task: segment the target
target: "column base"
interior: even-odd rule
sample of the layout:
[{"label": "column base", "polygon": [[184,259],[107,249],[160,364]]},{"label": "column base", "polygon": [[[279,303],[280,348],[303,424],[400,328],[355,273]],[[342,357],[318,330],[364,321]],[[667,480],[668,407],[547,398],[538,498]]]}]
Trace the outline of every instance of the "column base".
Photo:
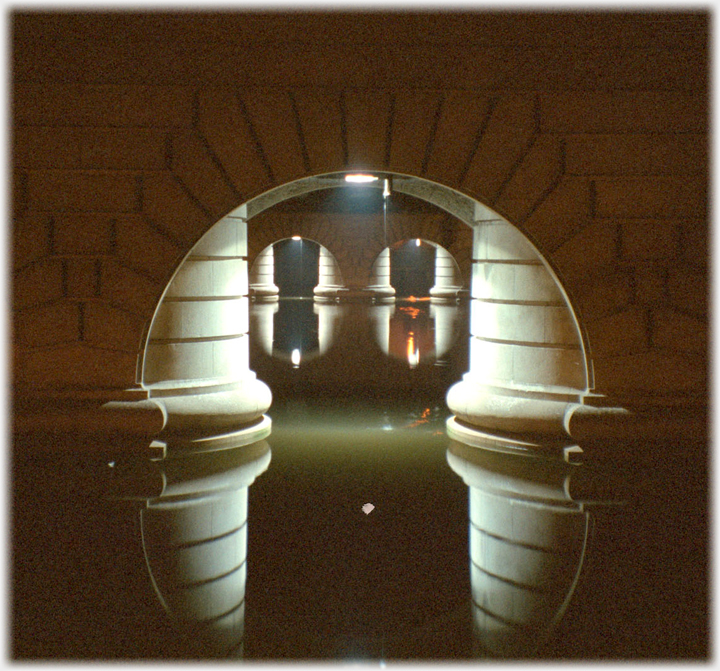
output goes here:
[{"label": "column base", "polygon": [[494,387],[466,377],[448,390],[446,401],[448,406],[458,419],[481,430],[516,435],[567,436],[565,421],[565,413],[570,406],[582,403],[583,391],[563,387],[527,388]]},{"label": "column base", "polygon": [[271,434],[272,423],[270,417],[263,415],[262,417],[246,426],[230,432],[199,438],[168,437],[165,443],[165,458],[171,458],[177,456],[227,450],[243,447],[260,441],[267,437]]},{"label": "column base", "polygon": [[444,287],[434,286],[429,290],[429,294],[432,303],[454,303],[461,298],[468,296],[468,290],[458,286],[452,286]]},{"label": "column base", "polygon": [[553,440],[545,436],[531,435],[518,435],[496,432],[488,432],[460,420],[456,417],[449,417],[446,423],[446,429],[448,437],[457,442],[475,448],[508,454],[536,457],[572,462],[576,453],[583,452],[573,441],[571,437],[558,437]]},{"label": "column base", "polygon": [[242,429],[260,420],[271,405],[272,394],[268,386],[252,373],[243,379],[225,382],[219,381],[200,381],[194,384],[188,380],[184,385],[180,380],[167,385],[154,385],[149,388],[151,399],[164,408],[167,419],[163,432],[158,438],[162,440],[197,440]]}]

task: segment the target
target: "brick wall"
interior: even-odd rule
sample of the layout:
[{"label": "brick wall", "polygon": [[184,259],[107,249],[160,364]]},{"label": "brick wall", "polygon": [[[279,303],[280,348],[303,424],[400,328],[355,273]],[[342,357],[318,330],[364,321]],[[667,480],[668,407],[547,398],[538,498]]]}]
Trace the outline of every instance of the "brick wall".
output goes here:
[{"label": "brick wall", "polygon": [[[707,355],[707,14],[527,14],[511,12],[480,15],[330,15],[186,15],[182,16],[20,13],[13,14],[12,159],[14,378],[23,387],[124,389],[135,383],[137,356],[156,305],[183,256],[212,224],[248,199],[284,182],[315,174],[359,167],[421,176],[469,194],[497,210],[530,237],[557,272],[587,334],[598,391],[621,398],[648,395],[677,398],[705,394]],[[350,253],[342,240],[322,241],[340,261]],[[449,249],[462,264],[469,259],[461,235]],[[249,246],[256,254],[266,243],[260,220]],[[402,236],[435,238],[423,229],[402,223]]]}]

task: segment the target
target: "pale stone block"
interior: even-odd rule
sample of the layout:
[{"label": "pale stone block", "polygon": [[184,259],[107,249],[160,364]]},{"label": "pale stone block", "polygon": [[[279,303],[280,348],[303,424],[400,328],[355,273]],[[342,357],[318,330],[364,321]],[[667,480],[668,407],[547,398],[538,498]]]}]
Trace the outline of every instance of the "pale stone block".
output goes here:
[{"label": "pale stone block", "polygon": [[480,262],[473,264],[472,287],[472,298],[503,300],[518,300],[566,302],[554,279],[543,265],[519,265],[503,263]]},{"label": "pale stone block", "polygon": [[506,221],[480,222],[474,227],[473,246],[473,259],[508,260],[526,260],[535,261],[540,260],[539,254],[530,241],[515,227]]},{"label": "pale stone block", "polygon": [[230,380],[241,378],[249,368],[248,335],[228,340],[160,344],[150,341],[147,348],[144,378],[144,384],[152,384],[164,381],[209,379]]},{"label": "pale stone block", "polygon": [[218,256],[247,257],[247,224],[244,219],[226,216],[211,227],[192,249],[192,255],[199,256]]},{"label": "pale stone block", "polygon": [[583,389],[587,387],[584,360],[581,350],[576,349],[562,349],[534,347],[512,346],[513,368],[513,383],[524,385],[549,385]]},{"label": "pale stone block", "polygon": [[241,259],[206,260],[191,256],[187,258],[185,262],[174,277],[166,294],[171,297],[192,296],[246,296],[248,291],[247,260]]},{"label": "pale stone block", "polygon": [[530,342],[579,346],[580,342],[572,313],[567,307],[553,306],[489,303],[473,299],[471,307],[470,331],[472,335],[492,339],[511,341]]},{"label": "pale stone block", "polygon": [[513,359],[506,346],[471,337],[469,347],[469,375],[478,380],[490,384],[509,384],[513,378]]},{"label": "pale stone block", "polygon": [[249,305],[247,297],[233,300],[177,301],[163,301],[159,308],[152,327],[152,339],[208,338],[218,336],[238,336],[249,332]]}]

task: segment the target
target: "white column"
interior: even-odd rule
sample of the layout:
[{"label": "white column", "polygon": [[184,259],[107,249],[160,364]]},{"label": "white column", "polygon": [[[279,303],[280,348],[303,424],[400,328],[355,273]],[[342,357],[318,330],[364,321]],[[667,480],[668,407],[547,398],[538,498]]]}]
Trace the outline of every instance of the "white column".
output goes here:
[{"label": "white column", "polygon": [[478,222],[474,230],[473,263],[470,314],[470,370],[448,392],[447,403],[458,419],[480,428],[514,433],[565,434],[564,415],[570,404],[581,402],[588,387],[584,352],[574,317],[559,287],[534,248],[515,227],[503,220]]},{"label": "white column", "polygon": [[366,289],[377,302],[391,302],[395,300],[395,290],[390,283],[391,261],[389,248],[385,248],[379,255],[372,268],[371,281]]},{"label": "white column", "polygon": [[435,245],[435,284],[429,291],[432,302],[453,301],[465,292],[456,262],[450,253],[439,245]]},{"label": "white column", "polygon": [[187,630],[188,634],[201,639],[211,652],[241,657],[243,652],[247,566],[248,489],[257,476],[267,469],[270,461],[270,448],[264,440],[246,447],[210,455],[198,455],[166,460],[163,464],[165,483],[162,495],[147,500],[140,517],[143,548],[151,580],[160,602],[176,626]]},{"label": "white column", "polygon": [[273,246],[271,245],[258,255],[253,266],[249,283],[249,295],[256,301],[262,301],[269,302],[278,300],[279,289],[274,283],[274,253]]},{"label": "white column", "polygon": [[313,292],[316,300],[320,302],[333,302],[342,297],[348,291],[344,284],[338,263],[328,249],[320,245],[318,262],[319,266],[318,277],[318,283]]},{"label": "white column", "polygon": [[249,368],[249,310],[245,219],[228,215],[208,231],[177,270],[157,310],[151,326],[144,361],[142,383],[155,401],[163,405],[168,415],[163,435],[175,442],[193,441],[199,449],[207,449],[203,439],[225,432],[246,432],[248,440],[257,440],[269,432],[269,419],[263,415],[272,402],[270,390]]}]

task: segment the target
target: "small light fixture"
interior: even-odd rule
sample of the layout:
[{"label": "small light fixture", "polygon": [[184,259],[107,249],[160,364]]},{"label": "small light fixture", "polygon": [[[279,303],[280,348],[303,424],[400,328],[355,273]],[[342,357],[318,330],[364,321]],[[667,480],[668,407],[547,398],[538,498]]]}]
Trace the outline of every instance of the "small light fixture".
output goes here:
[{"label": "small light fixture", "polygon": [[302,239],[301,236],[292,236],[292,240],[299,241]]},{"label": "small light fixture", "polygon": [[293,350],[291,354],[291,364],[292,362],[294,368],[298,368],[300,364],[301,358],[301,353],[299,349],[293,349]]},{"label": "small light fixture", "polygon": [[419,239],[416,239],[416,246],[421,246],[421,239],[417,238]]},{"label": "small light fixture", "polygon": [[368,183],[373,182],[378,180],[378,177],[369,174],[357,173],[352,174],[345,174],[345,182],[356,183]]},{"label": "small light fixture", "polygon": [[387,178],[384,179],[384,184],[383,197],[386,198],[390,196],[391,195],[390,186],[390,180]]}]

